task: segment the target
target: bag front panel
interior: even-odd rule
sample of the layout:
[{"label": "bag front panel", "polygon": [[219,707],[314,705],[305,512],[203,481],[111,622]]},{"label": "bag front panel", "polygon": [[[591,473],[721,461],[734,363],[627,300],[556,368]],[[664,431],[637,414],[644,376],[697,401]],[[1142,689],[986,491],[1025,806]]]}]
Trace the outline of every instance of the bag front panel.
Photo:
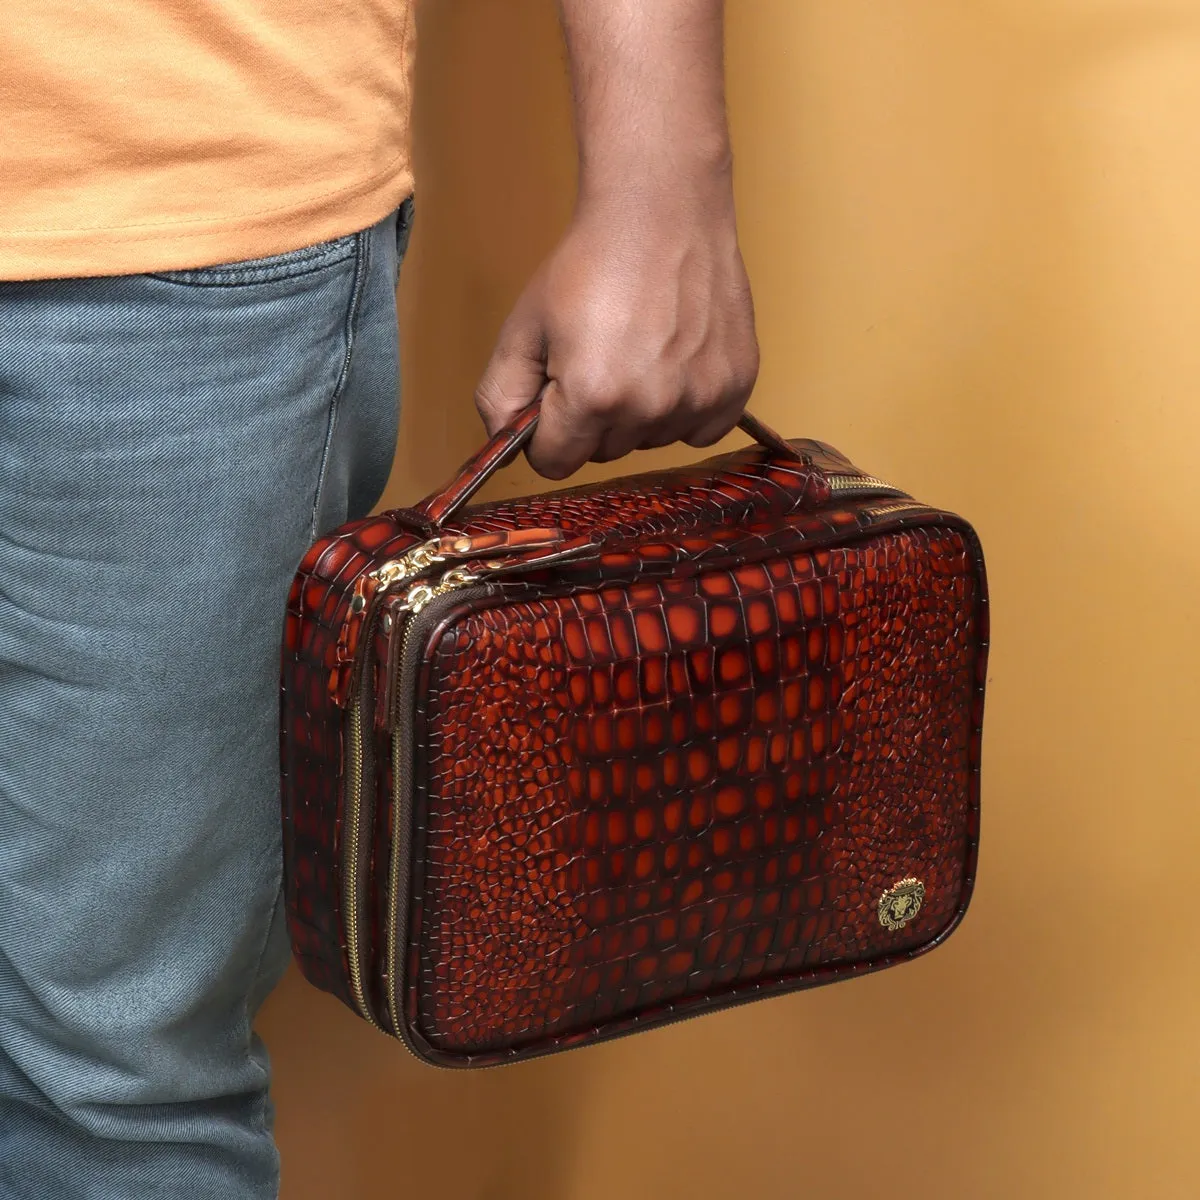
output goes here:
[{"label": "bag front panel", "polygon": [[484,607],[453,623],[434,646],[416,739],[426,773],[419,781],[405,1009],[412,1032],[437,1057],[534,1052],[660,1020],[897,961],[932,945],[962,915],[973,873],[985,626],[982,568],[972,536],[950,527],[886,532],[842,548],[801,553],[693,576]]}]

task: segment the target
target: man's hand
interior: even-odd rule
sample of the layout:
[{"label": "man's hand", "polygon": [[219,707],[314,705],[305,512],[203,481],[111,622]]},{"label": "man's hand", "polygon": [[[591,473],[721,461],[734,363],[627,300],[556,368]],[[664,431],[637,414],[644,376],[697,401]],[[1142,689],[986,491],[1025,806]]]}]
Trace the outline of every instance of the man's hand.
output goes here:
[{"label": "man's hand", "polygon": [[634,450],[684,441],[699,446],[715,443],[735,425],[753,386],[758,364],[750,290],[737,245],[731,212],[612,211],[582,212],[558,248],[532,280],[503,328],[491,362],[477,391],[477,404],[490,432],[495,432],[530,402],[548,379],[550,383],[529,457],[535,468],[549,478],[564,478],[588,460],[609,461]]},{"label": "man's hand", "polygon": [[736,237],[722,89],[721,0],[562,0],[563,21],[572,62],[581,166],[577,213],[564,239],[531,281],[505,324],[477,392],[476,403],[489,431],[495,433],[546,387],[539,425],[528,452],[532,466],[548,478],[564,478],[588,460],[610,461],[631,451],[680,441],[699,446],[715,443],[736,424],[756,378],[758,363],[751,296]]}]

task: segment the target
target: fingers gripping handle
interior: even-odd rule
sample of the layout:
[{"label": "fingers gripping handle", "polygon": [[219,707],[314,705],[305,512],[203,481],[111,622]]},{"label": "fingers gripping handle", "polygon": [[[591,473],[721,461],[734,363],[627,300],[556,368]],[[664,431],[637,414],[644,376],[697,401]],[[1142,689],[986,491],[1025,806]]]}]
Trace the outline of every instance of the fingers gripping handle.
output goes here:
[{"label": "fingers gripping handle", "polygon": [[[468,460],[449,484],[428,496],[414,510],[436,528],[440,527],[462,507],[493,474],[516,458],[533,437],[540,416],[541,400],[540,395]],[[797,449],[770,428],[748,413],[743,414],[737,425],[775,457],[802,462],[808,461]]]},{"label": "fingers gripping handle", "polygon": [[445,486],[427,497],[416,506],[417,511],[427,517],[433,525],[439,527],[461,508],[492,475],[517,457],[533,436],[540,414],[541,400],[539,396],[466,462],[454,478]]},{"label": "fingers gripping handle", "polygon": [[744,411],[738,422],[738,428],[740,429],[773,455],[784,459],[803,462],[809,461],[793,445],[764,423],[749,413]]}]

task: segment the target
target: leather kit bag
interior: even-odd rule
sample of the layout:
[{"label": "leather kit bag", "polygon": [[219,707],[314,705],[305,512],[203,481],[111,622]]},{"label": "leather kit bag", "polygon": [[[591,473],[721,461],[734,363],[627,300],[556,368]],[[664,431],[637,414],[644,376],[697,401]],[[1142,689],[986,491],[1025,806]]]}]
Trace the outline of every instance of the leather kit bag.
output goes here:
[{"label": "leather kit bag", "polygon": [[465,1067],[520,1060],[894,965],[939,945],[961,920],[972,890],[977,854],[980,742],[987,645],[986,586],[981,548],[969,524],[864,473],[824,443],[783,440],[748,415],[741,426],[760,444],[695,466],[466,508],[474,491],[528,442],[538,418],[535,404],[480,452],[448,487],[417,505],[348,524],[312,546],[290,591],[283,656],[282,751],[286,902],[294,953],[305,976],[433,1065]]}]

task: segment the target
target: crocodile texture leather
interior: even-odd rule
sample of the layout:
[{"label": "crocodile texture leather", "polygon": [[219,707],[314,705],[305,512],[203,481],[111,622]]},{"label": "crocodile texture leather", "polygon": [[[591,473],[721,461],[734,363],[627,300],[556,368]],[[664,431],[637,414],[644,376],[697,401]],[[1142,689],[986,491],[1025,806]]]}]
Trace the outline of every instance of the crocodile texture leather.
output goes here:
[{"label": "crocodile texture leather", "polygon": [[[499,468],[513,459],[532,439],[540,417],[541,400],[540,396],[465,464],[456,477],[447,485],[424,499],[416,508],[416,512],[438,527],[448,521]],[[777,457],[784,460],[795,458],[803,461],[803,457],[793,446],[747,412],[739,418],[738,426]]]},{"label": "crocodile texture leather", "polygon": [[[964,520],[900,497],[831,492],[828,476],[861,474],[825,444],[797,440],[786,455],[756,447],[690,467],[458,511],[478,479],[514,452],[510,449],[479,455],[445,496],[416,510],[442,534],[483,538],[514,529],[561,530],[562,545],[505,558],[442,614],[423,642],[411,707],[412,837],[400,840],[410,868],[399,979],[387,978],[388,883],[394,840],[406,820],[392,811],[390,710],[381,698],[372,742],[376,771],[368,880],[372,927],[363,931],[364,985],[372,1010],[385,1025],[392,988],[407,1044],[430,1062],[460,1067],[528,1057],[893,964],[938,945],[962,917],[973,885],[977,846],[981,720],[987,641],[986,587],[978,539]],[[420,541],[408,516],[385,514],[349,525],[315,545],[300,566],[289,602],[283,659],[282,748],[287,908],[294,950],[305,976],[353,1006],[342,898],[347,711],[332,702],[327,684],[354,588],[365,573]],[[887,889],[910,877],[925,885],[922,908],[901,930],[885,929],[877,910]],[[379,696],[385,697],[393,648],[382,630],[376,636]]]}]

